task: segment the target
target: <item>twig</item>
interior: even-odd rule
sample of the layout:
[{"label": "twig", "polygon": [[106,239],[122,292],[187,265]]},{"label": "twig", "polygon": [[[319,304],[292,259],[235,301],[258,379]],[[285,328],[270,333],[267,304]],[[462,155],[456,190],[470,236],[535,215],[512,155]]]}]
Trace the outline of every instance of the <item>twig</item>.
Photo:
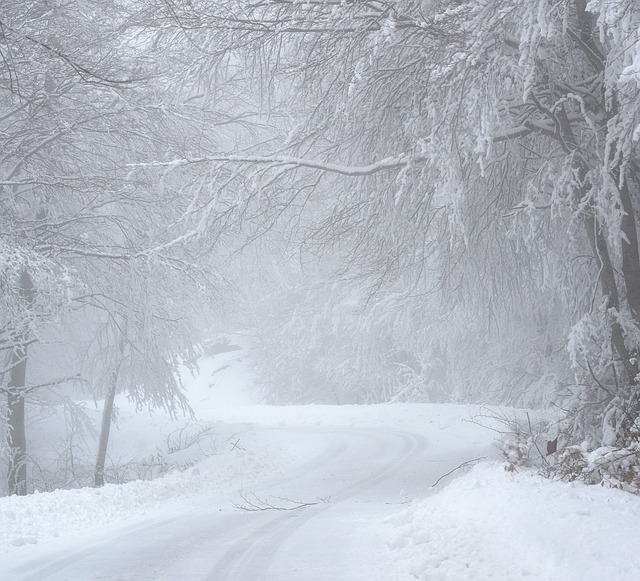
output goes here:
[{"label": "twig", "polygon": [[246,451],[246,449],[239,445],[240,439],[241,438],[237,438],[235,442],[231,441],[230,442],[231,446],[231,450],[239,450]]},{"label": "twig", "polygon": [[298,502],[283,498],[277,499],[292,505],[288,506],[284,506],[276,505],[269,501],[258,498],[254,493],[251,494],[252,498],[245,491],[241,490],[239,494],[244,503],[237,503],[233,504],[234,508],[251,512],[274,510],[281,511],[291,511],[296,510],[310,506],[317,505],[319,502]]},{"label": "twig", "polygon": [[450,471],[440,477],[436,482],[431,485],[431,489],[437,486],[439,482],[449,475],[462,468],[469,466],[470,464],[484,460],[487,457],[480,457],[475,459],[464,462]]},{"label": "twig", "polygon": [[532,440],[533,445],[536,449],[539,454],[545,465],[549,465],[549,463],[537,444],[537,439],[534,435],[531,421],[530,417],[529,412],[526,413],[528,424],[529,430]]}]

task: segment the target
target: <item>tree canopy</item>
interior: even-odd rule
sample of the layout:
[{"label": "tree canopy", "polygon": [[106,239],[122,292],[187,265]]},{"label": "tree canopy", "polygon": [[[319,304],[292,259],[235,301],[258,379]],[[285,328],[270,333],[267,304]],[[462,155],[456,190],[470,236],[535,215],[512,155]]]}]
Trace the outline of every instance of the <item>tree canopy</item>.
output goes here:
[{"label": "tree canopy", "polygon": [[117,372],[148,367],[152,383],[129,378],[130,393],[141,401],[170,406],[181,400],[171,360],[194,344],[193,316],[208,288],[227,276],[235,278],[234,322],[253,326],[262,341],[260,364],[274,401],[358,402],[460,399],[521,405],[555,405],[564,411],[563,446],[634,448],[639,435],[640,259],[637,225],[640,200],[640,9],[633,0],[309,0],[219,0],[46,3],[7,2],[0,15],[1,92],[6,96],[0,109],[0,202],[3,318],[0,345],[7,355],[7,389],[10,397],[28,392],[25,379],[8,377],[24,361],[38,321],[53,321],[80,305],[88,307],[111,353],[130,360],[99,365],[103,385]]}]

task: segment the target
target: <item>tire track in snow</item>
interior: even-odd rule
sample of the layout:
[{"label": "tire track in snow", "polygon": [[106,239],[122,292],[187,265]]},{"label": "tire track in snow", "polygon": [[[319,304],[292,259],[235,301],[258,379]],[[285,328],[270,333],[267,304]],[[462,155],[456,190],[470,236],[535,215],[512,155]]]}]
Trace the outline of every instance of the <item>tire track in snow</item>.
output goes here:
[{"label": "tire track in snow", "polygon": [[[300,482],[307,483],[302,488],[304,495],[315,486],[325,495],[331,495],[331,502],[288,513],[256,513],[238,512],[191,514],[131,526],[108,539],[77,551],[66,552],[54,559],[44,557],[13,570],[14,575],[7,581],[86,580],[134,580],[173,581],[180,579],[211,581],[261,581],[269,578],[269,568],[280,546],[288,539],[295,538],[295,532],[317,516],[325,514],[340,503],[353,498],[395,476],[427,446],[423,437],[407,433],[368,429],[313,428],[270,428],[287,434],[286,439],[319,438],[327,444],[319,455],[294,467],[286,474],[257,484],[253,489],[259,495],[268,495],[285,487],[300,488]],[[340,478],[345,482],[335,486]]]},{"label": "tire track in snow", "polygon": [[[306,507],[294,512],[281,514],[251,532],[225,553],[208,575],[205,581],[263,581],[269,579],[269,568],[280,546],[299,529],[305,525],[312,519],[333,508],[339,503],[351,499],[397,475],[407,463],[415,460],[417,455],[426,448],[427,442],[424,437],[410,433],[360,429],[352,430],[330,431],[329,433],[341,436],[343,452],[349,448],[354,436],[363,437],[371,442],[391,437],[400,440],[402,447],[398,456],[393,456],[371,474],[332,492],[330,503]],[[337,456],[328,460],[335,460]]]},{"label": "tire track in snow", "polygon": [[[213,538],[220,534],[219,530],[211,530],[213,524],[205,518],[193,518],[171,517],[149,523],[132,525],[125,534],[121,530],[107,540],[103,540],[81,550],[66,552],[52,562],[50,558],[44,557],[15,568],[11,572],[11,578],[5,581],[43,581],[49,579],[70,579],[84,581],[83,577],[74,571],[78,565],[84,566],[88,563],[95,563],[96,579],[165,579],[161,570],[161,561],[176,557],[176,538],[179,532],[186,536],[190,534],[209,535]],[[302,474],[307,474],[319,470],[338,458],[347,450],[348,446],[343,439],[331,437],[322,453],[283,476],[270,479],[260,484],[260,488],[276,486],[287,482]],[[214,526],[233,538],[244,536],[247,524],[243,520],[226,516],[223,522],[214,522]],[[127,556],[132,546],[136,546],[138,555],[134,555],[135,563],[130,563],[131,575],[116,570],[112,554]],[[324,432],[314,429],[269,428],[274,431],[295,431],[315,434]],[[101,563],[111,561],[111,567],[105,567]],[[101,567],[105,568],[104,573],[99,573]],[[156,571],[149,577],[150,571]]]}]

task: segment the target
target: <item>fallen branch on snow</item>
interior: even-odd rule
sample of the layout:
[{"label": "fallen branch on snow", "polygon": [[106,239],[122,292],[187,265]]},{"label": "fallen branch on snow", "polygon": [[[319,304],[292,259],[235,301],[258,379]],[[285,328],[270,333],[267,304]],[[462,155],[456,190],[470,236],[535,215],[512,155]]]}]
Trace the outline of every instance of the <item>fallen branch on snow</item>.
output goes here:
[{"label": "fallen branch on snow", "polygon": [[255,493],[248,493],[243,490],[239,490],[239,495],[243,502],[233,504],[234,508],[251,512],[272,510],[283,511],[291,511],[319,504],[319,502],[300,502],[289,499],[276,497],[275,498],[285,504],[281,505],[277,505],[268,500],[259,498]]},{"label": "fallen branch on snow", "polygon": [[460,469],[461,469],[478,462],[486,459],[486,457],[482,457],[466,461],[440,477],[436,482],[431,485],[431,489],[438,485],[439,482],[449,475]]}]

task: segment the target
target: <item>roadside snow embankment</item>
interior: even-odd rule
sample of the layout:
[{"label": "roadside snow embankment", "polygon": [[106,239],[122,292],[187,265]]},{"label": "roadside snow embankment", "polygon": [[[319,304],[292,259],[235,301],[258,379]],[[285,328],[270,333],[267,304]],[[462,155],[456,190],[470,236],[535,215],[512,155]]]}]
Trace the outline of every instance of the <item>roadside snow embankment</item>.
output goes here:
[{"label": "roadside snow embankment", "polygon": [[228,502],[224,497],[244,486],[282,474],[299,460],[281,447],[278,434],[257,434],[251,426],[239,424],[231,425],[218,423],[214,425],[216,433],[211,437],[218,441],[219,450],[182,471],[175,470],[155,480],[138,480],[120,484],[108,484],[101,488],[85,488],[38,493],[22,497],[14,496],[0,498],[0,554],[13,548],[52,542],[58,537],[72,543],[80,539],[84,542],[93,538],[97,540],[106,533],[150,519],[169,518],[205,507],[220,506],[220,510],[227,509]]},{"label": "roadside snow embankment", "polygon": [[407,577],[426,581],[505,580],[530,579],[550,581],[593,581],[607,579],[635,581],[640,576],[640,552],[636,549],[640,535],[640,498],[620,491],[575,483],[552,482],[530,472],[510,473],[497,463],[479,465],[428,499],[416,502],[411,507],[388,522],[395,529],[390,545],[398,560],[399,567]]}]

